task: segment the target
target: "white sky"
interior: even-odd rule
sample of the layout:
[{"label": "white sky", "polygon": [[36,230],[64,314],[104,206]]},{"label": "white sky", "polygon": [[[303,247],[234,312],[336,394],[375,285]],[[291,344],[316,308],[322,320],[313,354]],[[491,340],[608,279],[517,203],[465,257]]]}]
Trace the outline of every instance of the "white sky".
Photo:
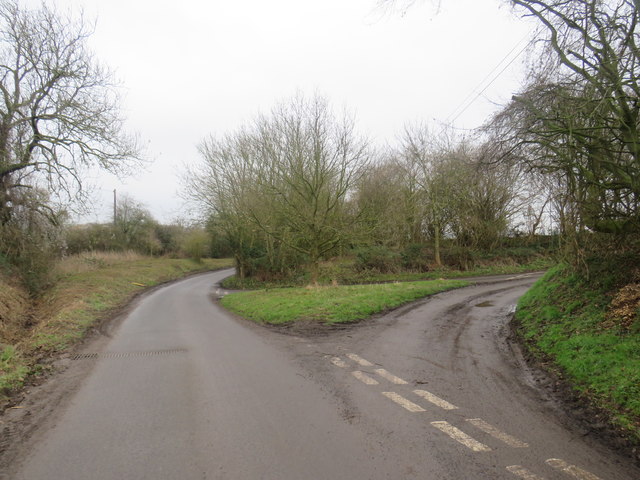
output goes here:
[{"label": "white sky", "polygon": [[[407,122],[446,122],[460,104],[517,45],[519,50],[532,25],[514,16],[505,0],[441,0],[440,8],[428,0],[410,9],[405,15],[384,13],[376,8],[378,0],[55,0],[59,7],[83,8],[87,17],[98,21],[90,43],[98,59],[113,69],[123,86],[125,115],[128,119],[128,129],[139,134],[151,163],[146,170],[122,181],[105,174],[95,176],[94,212],[80,221],[108,221],[114,188],[146,205],[158,221],[167,222],[187,214],[177,193],[182,187],[179,177],[184,165],[200,161],[196,147],[206,135],[230,132],[299,91],[311,96],[316,92],[327,96],[337,110],[344,107],[355,115],[360,132],[377,144],[392,143]],[[476,128],[500,104],[504,104],[521,85],[523,68],[518,59],[454,122],[457,128]]]}]

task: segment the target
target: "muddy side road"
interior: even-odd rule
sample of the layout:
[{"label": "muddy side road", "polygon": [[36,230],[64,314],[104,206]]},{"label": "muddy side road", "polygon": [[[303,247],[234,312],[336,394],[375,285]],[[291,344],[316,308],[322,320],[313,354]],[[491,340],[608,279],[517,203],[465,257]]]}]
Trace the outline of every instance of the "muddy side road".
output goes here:
[{"label": "muddy side road", "polygon": [[526,367],[517,349],[508,342],[508,320],[516,302],[536,278],[529,275],[495,278],[472,287],[443,293],[351,327],[335,330],[303,328],[282,331],[267,330],[231,316],[210,300],[218,282],[228,271],[193,277],[165,287],[139,299],[129,313],[92,341],[77,355],[60,361],[65,370],[29,393],[21,407],[4,415],[0,479],[239,479],[518,479],[640,479],[639,469],[578,424],[574,424],[535,381],[535,373]]}]

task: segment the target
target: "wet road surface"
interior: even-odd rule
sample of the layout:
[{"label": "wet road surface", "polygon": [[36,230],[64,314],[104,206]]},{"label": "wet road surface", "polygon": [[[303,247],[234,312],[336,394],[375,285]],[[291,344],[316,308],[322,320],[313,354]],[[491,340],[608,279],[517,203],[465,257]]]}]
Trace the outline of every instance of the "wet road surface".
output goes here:
[{"label": "wet road surface", "polygon": [[83,362],[86,371],[67,400],[51,412],[21,449],[5,478],[28,479],[451,479],[639,479],[640,471],[625,459],[570,425],[544,394],[533,386],[529,373],[506,340],[506,324],[519,296],[533,283],[535,276],[504,277],[470,287],[440,294],[344,330],[311,335],[287,335],[258,327],[232,317],[211,301],[215,283],[231,272],[225,271],[193,277],[155,291],[141,299],[110,337],[91,345],[72,362]]}]

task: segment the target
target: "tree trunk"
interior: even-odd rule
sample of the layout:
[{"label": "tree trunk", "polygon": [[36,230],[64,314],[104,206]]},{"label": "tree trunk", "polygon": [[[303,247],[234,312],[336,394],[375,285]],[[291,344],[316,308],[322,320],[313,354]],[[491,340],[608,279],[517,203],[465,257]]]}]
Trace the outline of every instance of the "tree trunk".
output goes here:
[{"label": "tree trunk", "polygon": [[434,259],[437,266],[442,266],[441,258],[440,253],[440,230],[439,225],[436,225],[435,231],[434,234]]},{"label": "tree trunk", "polygon": [[310,266],[311,281],[311,285],[315,287],[319,286],[318,285],[319,273],[319,260],[317,259],[313,260]]}]

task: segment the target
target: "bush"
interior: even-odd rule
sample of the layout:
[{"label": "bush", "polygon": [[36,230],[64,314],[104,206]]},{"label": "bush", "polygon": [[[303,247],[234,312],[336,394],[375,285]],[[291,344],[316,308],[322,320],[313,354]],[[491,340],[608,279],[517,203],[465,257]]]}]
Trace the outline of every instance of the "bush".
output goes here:
[{"label": "bush", "polygon": [[455,246],[445,251],[444,258],[444,263],[448,266],[455,269],[466,271],[474,268],[475,264],[473,253],[471,250],[463,246]]},{"label": "bush", "polygon": [[[151,222],[136,224],[120,222],[119,223],[72,225],[67,228],[65,233],[66,241],[66,253],[71,256],[85,252],[104,252],[109,251],[118,252],[135,251],[143,255],[170,255],[175,256],[184,255],[191,256],[192,254],[185,251],[186,242],[191,242],[189,235],[193,232],[180,225],[163,225]],[[208,239],[207,242],[206,252],[199,257],[208,256],[209,250]]]},{"label": "bush", "polygon": [[406,269],[419,272],[425,272],[429,271],[429,265],[430,259],[429,252],[424,244],[410,244],[401,252],[402,266]]},{"label": "bush", "polygon": [[204,257],[208,256],[210,249],[210,237],[204,230],[194,229],[184,235],[182,246],[182,250],[185,256],[199,262]]},{"label": "bush", "polygon": [[88,224],[84,225],[73,225],[67,228],[66,233],[66,254],[73,255],[93,251],[109,251],[120,250],[117,246],[115,228],[112,224]]},{"label": "bush", "polygon": [[2,263],[10,262],[17,271],[24,284],[31,294],[37,294],[53,282],[51,273],[53,266],[62,253],[64,242],[56,219],[52,220],[35,210],[25,210],[0,227],[0,240]]},{"label": "bush", "polygon": [[159,254],[164,255],[177,255],[181,253],[181,243],[185,228],[183,226],[174,224],[167,225],[157,224],[154,229],[155,236],[159,244]]},{"label": "bush", "polygon": [[369,270],[374,270],[380,273],[393,273],[400,270],[402,258],[400,254],[384,246],[371,246],[361,248],[356,251],[356,259],[355,268],[360,271]]}]

